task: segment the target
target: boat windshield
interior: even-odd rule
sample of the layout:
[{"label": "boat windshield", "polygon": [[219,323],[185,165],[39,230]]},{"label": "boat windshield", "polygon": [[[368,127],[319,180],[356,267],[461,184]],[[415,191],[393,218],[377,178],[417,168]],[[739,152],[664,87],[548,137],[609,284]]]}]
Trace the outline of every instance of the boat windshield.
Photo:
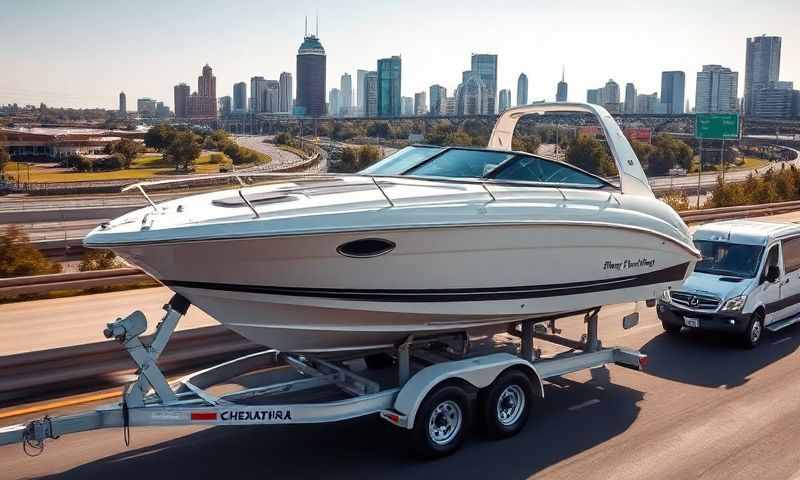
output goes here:
[{"label": "boat windshield", "polygon": [[695,247],[699,250],[703,257],[701,261],[697,263],[694,270],[695,272],[744,278],[753,278],[756,274],[759,265],[763,247],[755,245],[748,245],[714,241],[694,241]]},{"label": "boat windshield", "polygon": [[420,146],[409,146],[398,151],[360,172],[369,175],[401,175],[410,169],[444,150],[444,147]]},{"label": "boat windshield", "polygon": [[421,177],[492,179],[507,182],[543,183],[588,188],[602,188],[611,185],[604,180],[565,163],[513,152],[455,147],[411,146],[401,150],[359,173],[369,175],[403,175]]}]

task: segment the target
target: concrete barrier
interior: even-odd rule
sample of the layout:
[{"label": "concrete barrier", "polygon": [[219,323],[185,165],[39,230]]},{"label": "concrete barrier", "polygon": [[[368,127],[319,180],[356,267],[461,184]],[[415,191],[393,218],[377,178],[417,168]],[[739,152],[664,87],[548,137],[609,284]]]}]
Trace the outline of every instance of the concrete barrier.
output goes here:
[{"label": "concrete barrier", "polygon": [[145,205],[143,198],[141,206],[131,206],[83,207],[48,209],[31,209],[8,211],[0,211],[0,224],[23,224],[85,220],[103,220],[115,218]]},{"label": "concrete barrier", "polygon": [[26,294],[48,293],[53,291],[70,290],[81,290],[95,287],[108,286],[115,286],[138,283],[153,279],[137,268],[123,268],[117,269],[45,275],[0,279],[0,298],[8,298]]}]

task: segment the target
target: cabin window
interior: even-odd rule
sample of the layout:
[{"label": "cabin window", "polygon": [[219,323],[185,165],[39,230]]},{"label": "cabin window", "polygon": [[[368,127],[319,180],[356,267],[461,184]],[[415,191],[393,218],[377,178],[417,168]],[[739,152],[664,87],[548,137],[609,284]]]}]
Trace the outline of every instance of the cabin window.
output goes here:
[{"label": "cabin window", "polygon": [[341,245],[337,248],[337,252],[344,256],[362,258],[374,257],[388,253],[394,249],[396,244],[388,240],[377,238],[370,238],[366,239],[361,239],[348,242]]},{"label": "cabin window", "polygon": [[496,166],[514,157],[515,154],[503,152],[463,149],[451,149],[407,172],[407,175],[418,176],[427,176],[461,178],[480,178],[484,176],[487,168]]},{"label": "cabin window", "polygon": [[592,187],[601,187],[605,185],[602,180],[563,164],[535,157],[525,157],[521,156],[510,162],[492,177],[499,180],[581,185]]}]

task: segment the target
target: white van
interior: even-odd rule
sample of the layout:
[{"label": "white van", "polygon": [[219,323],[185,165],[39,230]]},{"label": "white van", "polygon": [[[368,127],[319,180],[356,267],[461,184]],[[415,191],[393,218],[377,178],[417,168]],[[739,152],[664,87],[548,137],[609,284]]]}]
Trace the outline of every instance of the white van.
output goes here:
[{"label": "white van", "polygon": [[680,288],[664,292],[657,306],[657,313],[666,332],[677,333],[684,327],[736,334],[747,348],[755,347],[761,340],[764,328],[775,331],[800,321],[800,225],[789,223],[775,223],[745,220],[735,220],[705,224],[693,233],[694,244],[704,257],[696,266],[694,271]]}]

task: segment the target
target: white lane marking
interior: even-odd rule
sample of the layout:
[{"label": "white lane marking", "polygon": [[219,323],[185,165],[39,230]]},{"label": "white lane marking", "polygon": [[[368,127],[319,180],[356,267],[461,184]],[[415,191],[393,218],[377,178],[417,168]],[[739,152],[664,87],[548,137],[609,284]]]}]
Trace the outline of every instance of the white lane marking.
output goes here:
[{"label": "white lane marking", "polygon": [[592,399],[585,402],[569,407],[568,408],[569,411],[575,411],[595,404],[600,403],[600,399]]},{"label": "white lane marking", "polygon": [[776,341],[772,342],[772,345],[777,345],[781,343],[783,343],[792,339],[794,337],[788,336],[790,337],[785,337]]}]

